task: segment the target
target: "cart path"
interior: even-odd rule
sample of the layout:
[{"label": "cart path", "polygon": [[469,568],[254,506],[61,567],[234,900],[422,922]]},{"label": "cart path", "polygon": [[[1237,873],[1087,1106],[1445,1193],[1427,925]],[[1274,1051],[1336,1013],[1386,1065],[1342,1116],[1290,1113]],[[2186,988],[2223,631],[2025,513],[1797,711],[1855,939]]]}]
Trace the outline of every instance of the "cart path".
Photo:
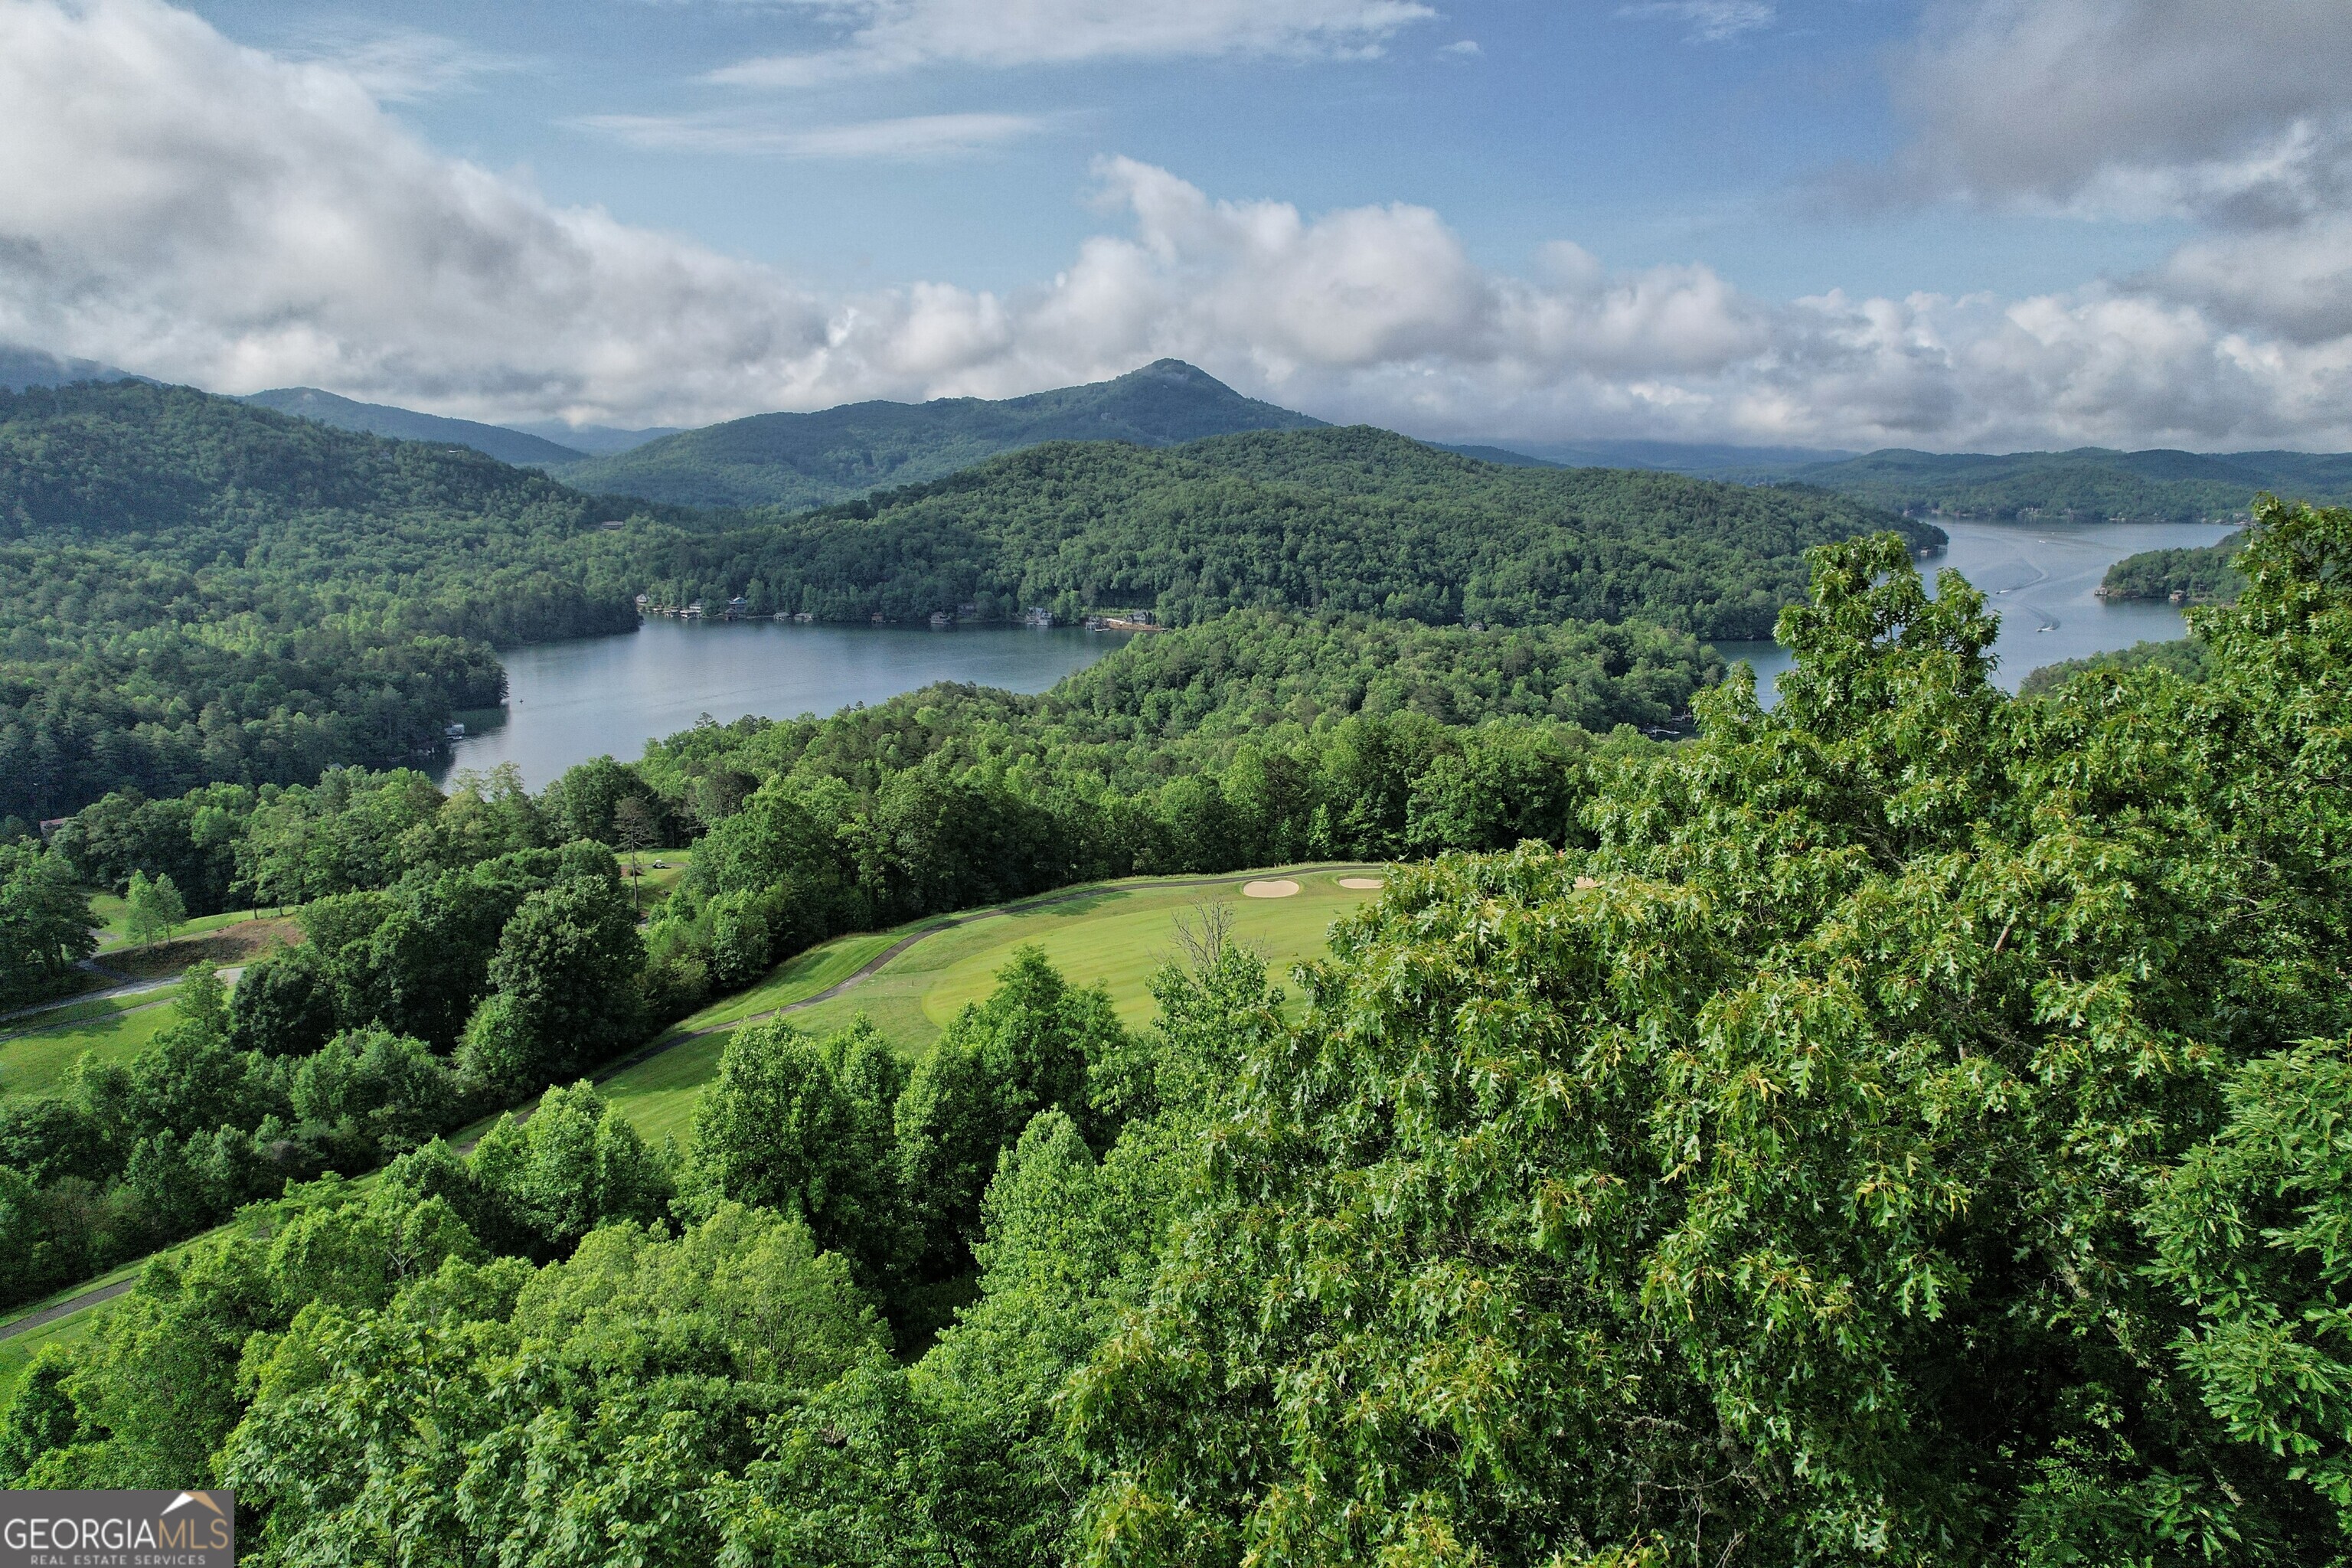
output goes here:
[{"label": "cart path", "polygon": [[[835,999],[866,980],[897,957],[927,938],[964,924],[1002,916],[1026,913],[1060,904],[1123,892],[1217,886],[1251,881],[1259,873],[1247,873],[1154,881],[1147,886],[1097,885],[950,916],[898,941],[844,980],[814,995],[766,1011],[691,1031],[667,1033],[590,1075],[599,1084],[688,1041],[787,1015]],[[79,1293],[52,1306],[0,1325],[1,1342],[122,1295],[136,1283],[136,1276]],[[1299,874],[1365,869],[1371,862],[1335,862],[1278,868]],[[517,1121],[528,1119],[528,1108],[513,1113]],[[454,1146],[463,1152],[468,1144]]]}]

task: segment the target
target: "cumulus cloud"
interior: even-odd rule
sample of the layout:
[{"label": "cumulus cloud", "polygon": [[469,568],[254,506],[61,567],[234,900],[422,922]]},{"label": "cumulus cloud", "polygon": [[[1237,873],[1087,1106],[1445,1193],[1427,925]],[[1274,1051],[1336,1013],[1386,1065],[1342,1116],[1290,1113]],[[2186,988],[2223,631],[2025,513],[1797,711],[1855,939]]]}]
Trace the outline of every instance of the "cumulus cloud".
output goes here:
[{"label": "cumulus cloud", "polygon": [[2341,0],[1946,0],[1932,10],[1915,53],[1897,67],[1898,100],[1918,118],[1917,134],[1901,163],[1911,191],[2104,216],[2182,216],[2244,222],[2295,221],[2344,205],[2352,167],[2352,22]]},{"label": "cumulus cloud", "polygon": [[584,117],[574,123],[637,146],[656,149],[724,153],[801,159],[918,161],[970,154],[1034,136],[1050,123],[1044,116],[987,112],[947,113],[814,126],[789,123],[766,113],[728,110],[670,115],[607,115]]},{"label": "cumulus cloud", "polygon": [[[1698,263],[1622,270],[1563,240],[1516,273],[1481,265],[1435,210],[1402,203],[1308,214],[1280,199],[1223,200],[1162,168],[1115,157],[1096,166],[1103,226],[1055,277],[1003,294],[934,281],[848,294],[817,293],[769,268],[542,198],[520,180],[436,154],[392,119],[348,70],[241,49],[160,0],[0,0],[0,98],[13,116],[0,148],[0,337],[233,392],[295,383],[478,418],[681,424],[875,396],[1005,395],[1118,374],[1161,354],[1189,359],[1239,386],[1332,419],[1370,419],[1434,437],[1547,438],[1633,436],[1856,446],[2352,445],[2352,297],[2344,287],[2343,233],[2307,226],[2210,237],[2147,278],[2046,296],[1756,299]],[[2277,251],[2258,279],[2226,247],[2261,240]]]},{"label": "cumulus cloud", "polygon": [[1437,11],[1417,0],[1024,0],[1009,5],[999,0],[791,0],[793,4],[841,26],[838,45],[812,52],[772,55],[738,62],[713,74],[719,81],[752,86],[791,86],[946,64],[998,68],[1048,64],[1227,56],[1361,56],[1380,53],[1386,40],[1404,26],[1435,18]]}]

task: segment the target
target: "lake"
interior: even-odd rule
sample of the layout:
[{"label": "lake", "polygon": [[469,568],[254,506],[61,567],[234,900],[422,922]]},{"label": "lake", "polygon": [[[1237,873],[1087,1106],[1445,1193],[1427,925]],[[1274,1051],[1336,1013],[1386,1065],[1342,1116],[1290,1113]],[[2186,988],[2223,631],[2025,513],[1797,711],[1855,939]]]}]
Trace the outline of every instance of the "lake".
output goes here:
[{"label": "lake", "polygon": [[[1997,684],[2013,692],[2027,674],[2042,666],[2129,647],[2139,641],[2176,640],[2186,634],[2180,610],[2166,603],[2100,600],[2095,594],[2109,565],[2127,555],[2151,550],[2210,545],[2232,531],[2227,525],[2188,523],[2050,523],[2032,525],[1937,519],[1951,539],[1947,552],[1919,563],[1926,576],[1946,568],[1957,570],[1987,596],[1988,609],[2000,616],[2000,632],[1994,647]],[[1769,641],[1719,641],[1714,645],[1726,659],[1751,662],[1769,707],[1779,674],[1793,662],[1787,650]]]},{"label": "lake", "polygon": [[653,616],[632,634],[574,639],[502,650],[509,690],[504,724],[478,728],[454,745],[442,774],[514,763],[530,789],[541,790],[572,764],[603,753],[628,762],[642,755],[646,742],[692,727],[703,714],[723,722],[749,714],[788,718],[875,702],[938,681],[962,681],[1024,692],[1041,691],[1123,644],[1129,634],[1021,627],[906,628],[763,622],[696,623]]},{"label": "lake", "polygon": [[[936,681],[964,681],[1024,692],[1040,691],[1119,646],[1123,634],[1019,627],[907,628],[758,622],[696,623],[655,617],[631,634],[523,647],[503,652],[510,692],[504,724],[479,729],[455,745],[444,773],[513,762],[531,789],[542,789],[573,763],[602,753],[633,761],[647,742],[691,727],[703,713],[723,722],[748,714],[787,718],[878,701]],[[2212,543],[2229,531],[2225,526],[2199,524],[2012,524],[1947,521],[1950,547],[1924,568],[1955,567],[1984,592],[2002,619],[1998,680],[2010,690],[2040,665],[2183,635],[2180,613],[2170,605],[2103,602],[2093,595],[2110,563],[2137,551]],[[1769,702],[1772,682],[1791,660],[1775,643],[1732,641],[1715,645],[1726,658],[1753,662]]]}]

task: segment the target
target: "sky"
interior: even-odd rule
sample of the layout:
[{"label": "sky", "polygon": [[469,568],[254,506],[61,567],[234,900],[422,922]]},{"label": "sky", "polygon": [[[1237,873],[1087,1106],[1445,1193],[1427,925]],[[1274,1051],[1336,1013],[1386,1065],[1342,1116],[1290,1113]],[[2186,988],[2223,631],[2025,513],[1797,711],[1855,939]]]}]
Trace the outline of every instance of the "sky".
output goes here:
[{"label": "sky", "polygon": [[1172,355],[1284,405],[1439,439],[1545,443],[1626,437],[1843,447],[2352,447],[2352,33],[2345,0],[658,0],[475,1],[0,0],[0,340],[232,393],[293,384],[488,421],[675,426],[875,397],[1002,396],[1101,378]]}]

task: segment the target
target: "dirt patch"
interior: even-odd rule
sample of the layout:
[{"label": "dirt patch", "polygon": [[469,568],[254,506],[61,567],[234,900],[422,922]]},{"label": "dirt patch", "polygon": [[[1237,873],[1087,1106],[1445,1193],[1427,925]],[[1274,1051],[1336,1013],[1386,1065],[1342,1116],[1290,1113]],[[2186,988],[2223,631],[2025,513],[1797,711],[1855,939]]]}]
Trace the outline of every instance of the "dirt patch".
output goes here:
[{"label": "dirt patch", "polygon": [[270,950],[299,941],[298,928],[290,918],[237,921],[206,932],[158,943],[105,952],[99,961],[107,971],[135,980],[163,978],[177,974],[192,964],[202,961],[221,967],[242,964]]},{"label": "dirt patch", "polygon": [[1294,896],[1301,890],[1299,882],[1288,879],[1272,879],[1247,882],[1242,889],[1244,896],[1255,899],[1277,899]]}]

